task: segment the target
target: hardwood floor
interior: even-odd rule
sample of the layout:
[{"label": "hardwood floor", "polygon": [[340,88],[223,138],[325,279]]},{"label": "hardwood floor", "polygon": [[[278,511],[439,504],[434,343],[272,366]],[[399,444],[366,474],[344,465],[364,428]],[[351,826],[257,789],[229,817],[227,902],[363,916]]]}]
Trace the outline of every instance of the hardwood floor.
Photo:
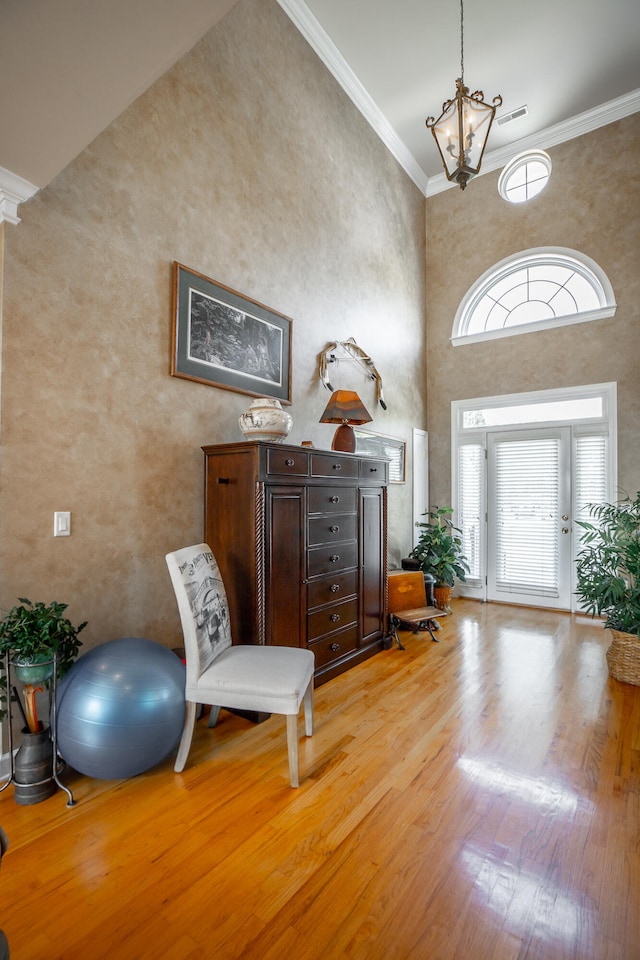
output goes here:
[{"label": "hardwood floor", "polygon": [[284,719],[274,717],[258,727],[225,712],[214,731],[200,721],[184,774],[172,774],[173,756],[148,773],[125,782],[107,783],[69,775],[78,804],[67,810],[63,792],[31,808],[15,805],[11,786],[0,797],[0,820],[11,841],[0,875],[0,924],[8,935],[13,960],[96,960],[107,957],[125,960],[229,958],[251,960],[340,960],[636,960],[640,955],[640,688],[608,679],[604,655],[609,637],[598,623],[564,614],[458,600],[434,644],[427,635],[401,634],[407,650],[390,649],[316,690],[316,735],[300,742],[301,788],[289,788]]}]

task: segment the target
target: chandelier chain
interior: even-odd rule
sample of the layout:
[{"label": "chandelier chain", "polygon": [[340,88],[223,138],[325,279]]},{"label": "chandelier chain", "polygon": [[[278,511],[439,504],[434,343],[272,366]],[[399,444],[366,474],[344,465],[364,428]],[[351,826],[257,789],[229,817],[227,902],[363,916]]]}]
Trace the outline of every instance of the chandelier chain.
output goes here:
[{"label": "chandelier chain", "polygon": [[470,93],[464,82],[464,0],[459,0],[460,8],[460,74],[456,81],[455,97],[443,103],[442,114],[437,120],[433,117],[427,117],[426,125],[435,139],[447,179],[458,184],[463,191],[469,179],[479,173],[486,144],[496,110],[503,103],[500,96],[494,97],[492,105],[484,102],[484,93],[480,90]]},{"label": "chandelier chain", "polygon": [[460,34],[461,56],[461,80],[464,84],[464,23],[463,0],[460,0]]}]

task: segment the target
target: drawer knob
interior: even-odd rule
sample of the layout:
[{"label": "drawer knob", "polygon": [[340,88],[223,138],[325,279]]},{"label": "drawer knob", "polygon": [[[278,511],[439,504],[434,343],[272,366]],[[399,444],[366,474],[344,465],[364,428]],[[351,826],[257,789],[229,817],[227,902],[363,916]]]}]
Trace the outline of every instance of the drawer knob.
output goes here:
[{"label": "drawer knob", "polygon": [[333,583],[330,587],[330,592],[335,593],[339,592],[340,588],[339,584]]},{"label": "drawer knob", "polygon": [[336,563],[340,560],[340,556],[338,555],[331,555],[330,558],[329,557],[331,563]]},{"label": "drawer knob", "polygon": [[333,465],[333,469],[337,471],[339,471],[342,469],[342,465],[339,463],[334,463]]},{"label": "drawer knob", "polygon": [[329,528],[330,530],[330,532],[335,533],[339,532],[340,528],[338,525],[333,525]]},{"label": "drawer knob", "polygon": [[370,472],[374,473],[377,472],[377,467],[370,467]]},{"label": "drawer knob", "polygon": [[335,504],[339,503],[340,499],[339,496],[335,495],[334,495],[330,497],[330,502]]},{"label": "drawer knob", "polygon": [[329,649],[333,652],[337,652],[340,648],[340,644],[336,642],[335,642],[331,644]]},{"label": "drawer knob", "polygon": [[340,615],[337,613],[333,613],[330,617],[331,622],[336,622],[340,621]]},{"label": "drawer knob", "polygon": [[287,458],[285,461],[285,465],[289,467],[295,466],[294,465],[295,461],[291,458]]}]

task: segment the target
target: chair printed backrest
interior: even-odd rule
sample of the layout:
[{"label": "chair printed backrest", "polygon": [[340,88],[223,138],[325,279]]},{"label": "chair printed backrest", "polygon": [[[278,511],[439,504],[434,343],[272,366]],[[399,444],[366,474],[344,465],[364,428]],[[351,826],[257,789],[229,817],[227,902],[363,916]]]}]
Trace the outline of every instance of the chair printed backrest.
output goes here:
[{"label": "chair printed backrest", "polygon": [[167,555],[166,559],[178,604],[186,650],[187,683],[192,682],[231,644],[231,633],[227,598],[220,572],[213,553],[206,543],[193,545]]}]

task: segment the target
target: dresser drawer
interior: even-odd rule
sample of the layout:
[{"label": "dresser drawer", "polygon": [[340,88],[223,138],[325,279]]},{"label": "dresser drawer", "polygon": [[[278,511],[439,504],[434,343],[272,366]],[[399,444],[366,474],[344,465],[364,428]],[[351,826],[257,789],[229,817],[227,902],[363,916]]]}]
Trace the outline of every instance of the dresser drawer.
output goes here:
[{"label": "dresser drawer", "polygon": [[310,548],[308,552],[308,576],[312,577],[341,571],[357,565],[357,543],[353,541]]},{"label": "dresser drawer", "polygon": [[335,602],[358,592],[358,572],[354,570],[346,573],[339,573],[334,576],[330,576],[309,583],[307,589],[307,608],[311,610],[322,605]]},{"label": "dresser drawer", "polygon": [[267,465],[266,469],[269,476],[275,475],[282,476],[308,476],[309,472],[309,452],[301,450],[299,451],[293,451],[270,446],[267,451]]},{"label": "dresser drawer", "polygon": [[357,622],[358,614],[358,598],[353,598],[309,614],[307,618],[307,631],[308,643],[316,640],[331,632],[353,625]]},{"label": "dresser drawer", "polygon": [[311,475],[315,477],[348,478],[358,478],[359,474],[359,460],[338,455],[315,453],[311,455]]},{"label": "dresser drawer", "polygon": [[352,540],[356,539],[357,518],[355,514],[313,518],[308,521],[308,542],[310,546],[337,542],[347,540]]},{"label": "dresser drawer", "polygon": [[357,513],[357,489],[348,487],[343,488],[332,486],[309,487],[308,506],[308,512],[311,514],[326,513],[334,514]]},{"label": "dresser drawer", "polygon": [[358,626],[356,624],[343,631],[309,644],[309,648],[314,652],[316,671],[325,665],[341,658],[358,647]]},{"label": "dresser drawer", "polygon": [[388,483],[388,476],[389,464],[387,460],[379,460],[371,458],[363,458],[360,462],[360,479],[374,483]]}]

